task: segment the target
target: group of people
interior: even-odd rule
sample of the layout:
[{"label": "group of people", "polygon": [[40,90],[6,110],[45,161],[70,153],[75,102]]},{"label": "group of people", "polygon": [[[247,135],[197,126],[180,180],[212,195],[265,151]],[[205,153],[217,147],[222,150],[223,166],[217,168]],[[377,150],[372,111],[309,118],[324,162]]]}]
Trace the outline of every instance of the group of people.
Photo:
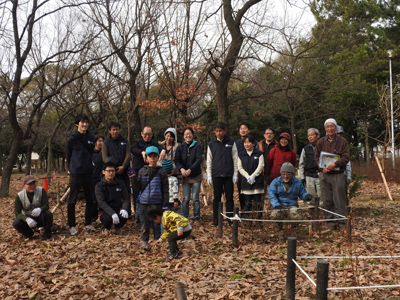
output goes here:
[{"label": "group of people", "polygon": [[[75,208],[79,189],[83,188],[86,200],[84,230],[95,231],[94,223],[98,218],[103,226],[103,232],[108,233],[114,224],[114,233],[119,234],[130,217],[136,218],[142,231],[141,239],[143,249],[148,251],[151,228],[158,244],[168,238],[171,252],[167,260],[179,257],[181,253],[175,241],[189,236],[192,229],[188,221],[191,197],[193,201],[193,216],[195,224],[201,220],[199,195],[203,177],[202,168],[203,148],[194,138],[194,131],[189,126],[183,130],[183,143],[177,143],[177,131],[170,127],[164,132],[165,140],[160,143],[153,139],[152,129],[148,126],[144,127],[139,138],[130,145],[128,140],[121,135],[121,124],[113,121],[108,126],[108,136],[93,135],[88,131],[89,119],[84,113],[75,117],[76,131],[68,137],[66,159],[70,175],[69,186],[70,191],[67,208],[69,231],[71,237],[79,233],[76,227]],[[226,125],[220,121],[213,126],[215,137],[207,144],[206,163],[207,183],[213,186],[213,225],[218,226],[218,205],[224,192],[228,216],[232,214],[234,204],[233,197],[234,185],[237,184],[241,209],[247,211],[263,209],[266,192],[273,210],[272,217],[276,219],[282,218],[284,213],[289,213],[290,217],[299,218],[297,198],[310,202],[313,196],[321,196],[327,211],[337,210],[339,214],[346,215],[345,206],[346,193],[344,172],[349,161],[348,142],[337,134],[338,127],[334,119],[328,119],[325,123],[326,137],[320,138],[318,130],[313,128],[308,130],[309,143],[302,151],[299,164],[299,179],[295,178],[296,154],[290,147],[291,138],[288,133],[281,133],[276,142],[273,128],[265,128],[264,139],[259,142],[250,134],[250,126],[244,122],[239,125],[240,139],[235,141],[228,136]],[[43,188],[36,186],[36,179],[30,175],[25,177],[23,184],[24,189],[15,198],[15,220],[13,226],[26,238],[31,238],[35,227],[44,227],[44,237],[51,237],[52,214],[49,210],[47,195]],[[321,167],[319,160],[321,152],[333,153],[338,159],[325,167]],[[179,198],[179,181],[182,186],[183,195],[182,204]],[[331,228],[344,224],[331,222]],[[326,213],[326,218],[335,218],[332,214]],[[133,211],[131,203],[131,193],[133,197]],[[131,153],[133,157],[133,163],[131,168]]]}]

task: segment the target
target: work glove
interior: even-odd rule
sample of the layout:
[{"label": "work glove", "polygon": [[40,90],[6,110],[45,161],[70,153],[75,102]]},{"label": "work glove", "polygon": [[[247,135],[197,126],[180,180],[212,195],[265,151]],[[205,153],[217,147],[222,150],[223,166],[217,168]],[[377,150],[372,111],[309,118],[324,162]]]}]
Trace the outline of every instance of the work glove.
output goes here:
[{"label": "work glove", "polygon": [[233,175],[232,180],[235,185],[238,181],[238,177],[237,176],[234,176]]},{"label": "work glove", "polygon": [[313,200],[313,196],[311,194],[307,194],[305,197],[305,201],[308,202],[312,200]]},{"label": "work glove", "polygon": [[250,176],[247,178],[247,182],[251,185],[252,185],[256,182],[255,181],[254,177]]},{"label": "work glove", "polygon": [[210,187],[212,184],[212,178],[210,175],[207,179],[207,182]]},{"label": "work glove", "polygon": [[118,215],[115,213],[112,215],[113,223],[114,224],[119,224],[120,222]]},{"label": "work glove", "polygon": [[37,222],[33,219],[29,217],[27,217],[26,220],[27,223],[30,228],[33,228],[37,226]]},{"label": "work glove", "polygon": [[122,218],[128,219],[129,216],[127,211],[123,209],[120,210],[120,216],[121,214]]},{"label": "work glove", "polygon": [[38,217],[41,213],[41,208],[36,208],[32,210],[31,215],[33,217]]},{"label": "work glove", "polygon": [[306,180],[305,179],[301,179],[301,181],[304,186],[305,188],[306,186]]}]

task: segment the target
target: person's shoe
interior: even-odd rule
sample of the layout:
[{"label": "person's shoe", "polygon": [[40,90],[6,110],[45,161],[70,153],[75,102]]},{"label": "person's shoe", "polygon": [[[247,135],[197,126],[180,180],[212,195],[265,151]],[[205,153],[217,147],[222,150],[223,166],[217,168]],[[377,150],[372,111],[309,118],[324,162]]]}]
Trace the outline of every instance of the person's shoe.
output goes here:
[{"label": "person's shoe", "polygon": [[88,232],[93,232],[97,230],[91,225],[86,225],[84,228],[84,230]]},{"label": "person's shoe", "polygon": [[195,218],[194,222],[195,224],[200,223],[200,219],[199,218]]},{"label": "person's shoe", "polygon": [[175,258],[180,258],[183,254],[183,252],[179,250],[178,249],[177,255],[176,253]]},{"label": "person's shoe", "polygon": [[169,262],[175,258],[177,258],[171,254],[170,254],[165,258],[163,259],[164,261]]},{"label": "person's shoe", "polygon": [[142,245],[141,250],[145,251],[149,251],[150,250],[150,246],[147,241],[142,241]]},{"label": "person's shoe", "polygon": [[105,230],[104,228],[102,232],[104,233],[102,234],[107,234],[105,235],[109,234],[109,230],[105,228]]},{"label": "person's shoe", "polygon": [[78,234],[78,232],[76,228],[77,227],[72,226],[74,227],[70,227],[69,230],[71,236],[74,236]]},{"label": "person's shoe", "polygon": [[117,235],[122,235],[122,229],[120,228],[115,228],[114,234]]}]

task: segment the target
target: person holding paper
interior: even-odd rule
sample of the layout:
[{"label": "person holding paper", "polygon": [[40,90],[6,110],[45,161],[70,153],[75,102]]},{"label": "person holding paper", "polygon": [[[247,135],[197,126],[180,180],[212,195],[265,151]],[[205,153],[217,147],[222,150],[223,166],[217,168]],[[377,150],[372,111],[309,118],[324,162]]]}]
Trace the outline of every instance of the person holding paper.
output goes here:
[{"label": "person holding paper", "polygon": [[[349,160],[349,146],[346,140],[336,134],[337,124],[334,118],[330,118],[325,121],[324,125],[327,135],[319,139],[315,148],[315,161],[319,166],[320,169],[319,176],[322,198],[324,203],[325,209],[330,212],[325,212],[325,219],[334,219],[335,215],[330,213],[334,211],[334,207],[336,206],[339,215],[347,216],[346,207],[346,200],[345,179],[343,175]],[[323,166],[322,167],[320,159],[322,152],[326,152],[328,156],[336,157],[333,161],[335,161]],[[337,229],[341,229],[345,224],[345,219],[337,222],[327,222],[327,227],[332,230]]]}]

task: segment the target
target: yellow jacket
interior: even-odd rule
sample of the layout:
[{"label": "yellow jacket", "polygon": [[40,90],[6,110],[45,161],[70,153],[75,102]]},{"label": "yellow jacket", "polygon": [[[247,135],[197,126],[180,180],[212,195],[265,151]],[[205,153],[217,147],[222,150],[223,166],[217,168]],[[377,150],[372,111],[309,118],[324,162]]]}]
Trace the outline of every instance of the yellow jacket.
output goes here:
[{"label": "yellow jacket", "polygon": [[169,234],[170,233],[176,231],[189,231],[191,228],[190,224],[188,219],[178,214],[173,211],[168,211],[163,212],[162,222],[163,228],[164,226],[164,231],[160,239],[164,241],[166,240]]}]

